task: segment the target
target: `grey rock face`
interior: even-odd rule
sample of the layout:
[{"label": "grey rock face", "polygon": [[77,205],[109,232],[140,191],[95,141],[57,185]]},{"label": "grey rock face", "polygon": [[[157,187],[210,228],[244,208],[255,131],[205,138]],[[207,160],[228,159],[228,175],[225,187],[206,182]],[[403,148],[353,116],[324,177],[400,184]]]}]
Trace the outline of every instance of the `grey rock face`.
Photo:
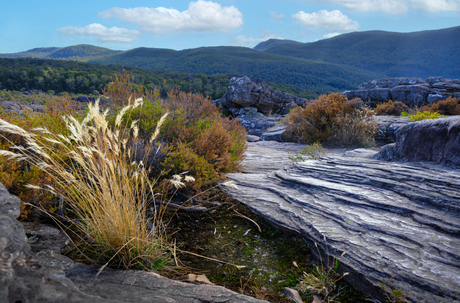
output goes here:
[{"label": "grey rock face", "polygon": [[[460,302],[460,170],[424,163],[389,163],[358,156],[362,153],[348,153],[349,157],[342,155],[330,155],[322,160],[288,164],[286,151],[279,148],[280,142],[273,145],[270,152],[270,142],[249,144],[248,156],[243,164],[250,169],[241,174],[227,174],[228,178],[235,181],[237,188],[222,186],[223,190],[242,202],[276,226],[303,236],[313,247],[312,252],[319,256],[313,243],[317,242],[322,258],[336,257],[339,261],[339,272],[350,272],[345,278],[359,289],[368,293],[374,298],[384,302],[382,291],[377,283],[394,276],[393,287],[411,293],[407,302]],[[267,167],[269,163],[281,163],[271,170]]]},{"label": "grey rock face", "polygon": [[18,114],[22,115],[21,114],[25,111],[30,111],[43,112],[43,106],[38,104],[31,104],[29,105],[14,101],[0,101],[0,106],[1,108],[2,106],[5,111],[6,112],[10,112]]},{"label": "grey rock face", "polygon": [[0,183],[0,302],[21,302],[25,303],[48,302],[179,302],[266,302],[239,294],[219,286],[207,285],[197,285],[171,280],[154,273],[139,271],[107,270],[96,276],[100,267],[79,264],[66,257],[59,254],[60,250],[66,245],[67,238],[63,236],[61,232],[52,227],[44,225],[33,226],[27,223],[25,230],[23,224],[15,219],[19,216],[20,199],[9,194],[4,186]]},{"label": "grey rock face", "polygon": [[246,107],[235,111],[235,115],[236,114],[240,122],[246,129],[249,135],[260,136],[268,129],[276,125],[280,121],[284,118],[280,116],[274,116],[270,117],[263,114],[257,111],[257,108],[251,107]]},{"label": "grey rock face", "polygon": [[236,77],[231,78],[227,90],[222,98],[216,101],[216,103],[221,105],[232,112],[245,107],[254,107],[261,113],[266,115],[278,113],[281,114],[287,114],[291,108],[304,104],[307,100],[285,93],[271,89],[268,85],[259,85],[251,81],[250,78],[245,76],[240,78]]},{"label": "grey rock face", "polygon": [[439,163],[450,166],[456,167],[460,167],[460,115],[447,118],[421,121],[408,124],[402,127],[397,131],[395,144],[388,147],[382,152],[374,157],[377,159],[391,161],[395,160],[414,161],[426,161]]},{"label": "grey rock face", "polygon": [[344,92],[349,99],[357,97],[364,101],[366,105],[374,107],[378,104],[386,102],[390,100],[396,101],[400,101],[410,106],[420,106],[436,102],[451,97],[460,97],[460,79],[447,79],[440,77],[431,77],[424,80],[420,78],[401,77],[403,78],[394,78],[374,80],[361,84],[357,90]]},{"label": "grey rock face", "polygon": [[374,138],[377,142],[382,143],[388,143],[396,141],[396,133],[399,128],[409,123],[408,121],[409,117],[385,116],[374,116],[373,118],[377,123],[377,133]]}]

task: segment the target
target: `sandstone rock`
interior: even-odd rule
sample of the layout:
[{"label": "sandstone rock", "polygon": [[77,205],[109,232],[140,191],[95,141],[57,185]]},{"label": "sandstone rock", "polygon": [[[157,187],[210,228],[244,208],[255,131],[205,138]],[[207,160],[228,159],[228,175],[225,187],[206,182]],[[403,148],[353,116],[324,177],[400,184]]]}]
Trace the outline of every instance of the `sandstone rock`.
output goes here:
[{"label": "sandstone rock", "polygon": [[285,93],[271,89],[268,85],[259,85],[251,81],[249,77],[234,77],[230,79],[229,85],[224,95],[221,99],[215,101],[215,103],[221,105],[233,113],[240,108],[249,107],[254,107],[261,113],[265,115],[273,114],[277,113],[282,114],[287,114],[291,108],[304,104],[307,100]]},{"label": "sandstone rock", "polygon": [[374,139],[379,143],[388,143],[396,141],[396,133],[399,128],[409,123],[408,121],[409,117],[385,116],[374,116],[373,118],[377,123],[377,133]]},{"label": "sandstone rock", "polygon": [[395,144],[386,147],[374,158],[389,161],[399,160],[410,161],[426,161],[439,163],[450,166],[456,167],[460,167],[460,115],[447,118],[421,121],[410,123],[402,127],[397,131]]},{"label": "sandstone rock", "polygon": [[450,97],[454,97],[454,94],[444,93],[435,92],[428,95],[427,99],[427,103],[430,104],[435,103],[441,100],[444,100]]},{"label": "sandstone rock", "polygon": [[359,86],[358,90],[344,92],[349,99],[355,98],[360,98],[367,105],[373,107],[380,103],[386,102],[390,100],[396,101],[400,101],[412,107],[433,103],[447,98],[451,96],[458,98],[460,95],[460,79],[447,79],[440,77],[431,77],[424,80],[419,78],[402,77],[404,78],[392,78],[375,80],[364,83]]},{"label": "sandstone rock", "polygon": [[427,99],[428,94],[430,90],[429,86],[425,85],[402,85],[391,88],[391,99],[395,101],[400,101],[410,106],[421,106],[425,104]]},{"label": "sandstone rock", "polygon": [[377,283],[394,276],[393,289],[401,288],[404,293],[411,293],[406,302],[460,302],[460,200],[460,170],[427,163],[410,163],[386,162],[360,157],[358,153],[352,153],[348,156],[331,154],[323,160],[289,164],[287,149],[293,149],[294,145],[289,145],[283,150],[277,142],[250,143],[244,163],[245,170],[243,174],[227,174],[227,178],[235,182],[237,188],[222,186],[223,190],[278,227],[302,235],[312,248],[312,252],[319,258],[314,243],[318,244],[324,264],[328,264],[326,258],[336,257],[339,262],[339,273],[349,272],[345,279],[381,302],[385,302],[385,297]]},{"label": "sandstone rock", "polygon": [[270,117],[262,114],[263,113],[258,112],[256,108],[252,107],[247,107],[234,111],[243,126],[245,126],[246,130],[249,135],[260,136],[270,128],[274,126],[284,118],[281,116],[274,116]]},{"label": "sandstone rock", "polygon": [[391,99],[390,89],[386,88],[374,88],[370,90],[369,91],[368,99],[374,102],[379,103],[385,102],[387,100]]}]

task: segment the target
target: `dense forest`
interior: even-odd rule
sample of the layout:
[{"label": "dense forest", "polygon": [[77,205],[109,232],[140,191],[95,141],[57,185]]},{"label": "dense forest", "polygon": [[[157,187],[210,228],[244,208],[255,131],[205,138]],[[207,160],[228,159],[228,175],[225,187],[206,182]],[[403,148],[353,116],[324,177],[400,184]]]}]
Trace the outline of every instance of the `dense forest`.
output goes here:
[{"label": "dense forest", "polygon": [[[133,72],[136,84],[151,88],[158,87],[164,95],[173,88],[180,88],[182,91],[200,93],[212,99],[218,99],[225,93],[230,79],[233,75],[223,74],[211,75],[192,73],[168,72],[141,68],[125,67],[118,65],[104,65],[71,61],[28,58],[18,58],[12,59],[2,58],[0,62],[0,89],[15,91],[37,90],[59,94],[64,92],[72,94],[98,95],[102,92],[102,88],[108,83],[115,74],[123,72],[124,68],[128,72]],[[304,97],[315,97],[316,93],[298,89],[293,86],[268,82],[261,79],[253,78],[256,83],[269,84],[272,88]]]}]

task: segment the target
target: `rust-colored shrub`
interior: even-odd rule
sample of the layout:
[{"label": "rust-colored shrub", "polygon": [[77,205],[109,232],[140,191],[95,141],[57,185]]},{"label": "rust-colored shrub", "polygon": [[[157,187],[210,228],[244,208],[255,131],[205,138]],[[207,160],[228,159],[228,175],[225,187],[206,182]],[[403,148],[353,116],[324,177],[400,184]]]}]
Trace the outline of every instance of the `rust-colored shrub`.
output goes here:
[{"label": "rust-colored shrub", "polygon": [[438,101],[438,102],[428,105],[422,107],[420,111],[422,112],[427,111],[432,113],[437,112],[442,115],[460,115],[460,99],[451,97],[447,98],[448,99]]},{"label": "rust-colored shrub", "polygon": [[402,112],[408,112],[409,110],[409,106],[408,106],[402,102],[389,100],[388,102],[383,103],[379,104],[375,107],[374,112],[378,115],[385,115],[400,116]]},{"label": "rust-colored shrub", "polygon": [[[348,100],[346,96],[339,93],[326,95],[322,95],[315,101],[307,104],[305,108],[296,108],[282,121],[287,125],[286,132],[283,138],[287,141],[303,142],[309,144],[315,142],[324,142],[333,145],[354,145],[372,141],[372,137],[375,130],[375,124],[370,118],[374,113],[364,106],[360,99],[356,99]],[[351,129],[355,132],[350,133]]]}]

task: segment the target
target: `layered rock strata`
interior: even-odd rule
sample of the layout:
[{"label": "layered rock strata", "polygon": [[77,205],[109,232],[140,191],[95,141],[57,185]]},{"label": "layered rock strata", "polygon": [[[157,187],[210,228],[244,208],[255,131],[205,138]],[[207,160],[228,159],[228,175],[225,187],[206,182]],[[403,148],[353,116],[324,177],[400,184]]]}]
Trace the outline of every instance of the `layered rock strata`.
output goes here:
[{"label": "layered rock strata", "polygon": [[356,287],[384,303],[386,299],[378,283],[394,277],[390,287],[410,294],[407,302],[460,302],[460,170],[427,163],[406,163],[384,162],[367,158],[377,152],[360,150],[341,154],[330,154],[324,160],[289,163],[288,151],[300,150],[300,145],[291,144],[282,149],[283,144],[272,142],[250,143],[245,162],[245,173],[226,175],[237,187],[222,186],[223,190],[278,227],[303,236],[310,245],[317,258],[322,257],[324,264],[332,264],[332,257],[339,260],[339,272],[350,272],[345,278]]}]

